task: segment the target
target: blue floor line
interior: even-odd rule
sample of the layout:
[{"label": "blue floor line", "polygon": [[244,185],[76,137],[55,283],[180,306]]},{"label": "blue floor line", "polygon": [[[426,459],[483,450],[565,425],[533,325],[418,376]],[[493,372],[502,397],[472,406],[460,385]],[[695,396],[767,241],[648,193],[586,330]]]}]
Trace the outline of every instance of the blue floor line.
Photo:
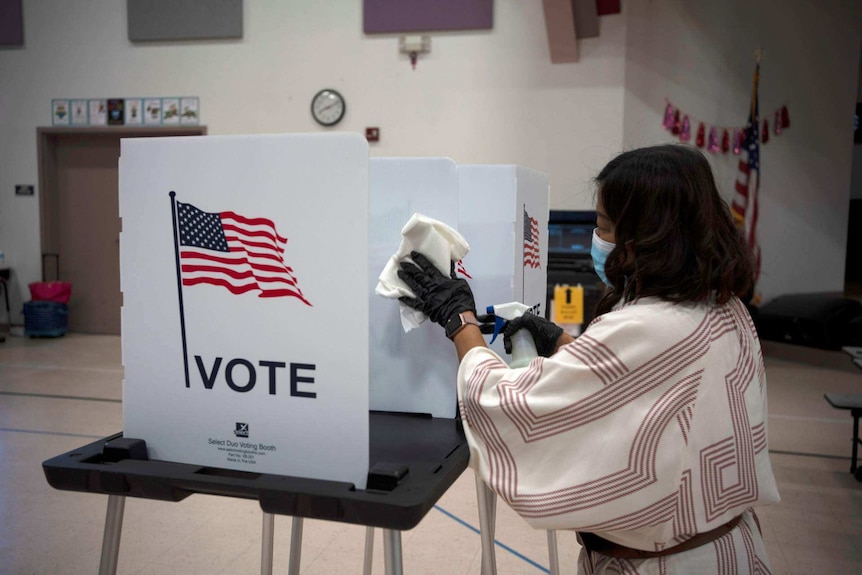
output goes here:
[{"label": "blue floor line", "polygon": [[[494,543],[498,546],[535,567],[545,573],[550,574],[550,570],[539,564],[527,557],[495,539]],[[480,534],[480,530],[467,522],[448,511],[438,505],[434,505],[434,508],[471,530],[477,534]]]},{"label": "blue floor line", "polygon": [[60,399],[75,400],[90,401],[105,402],[122,403],[122,399],[117,399],[94,397],[78,396],[62,395],[38,393],[13,392],[9,391],[0,391],[0,395],[23,397],[48,398],[53,399]]},{"label": "blue floor line", "polygon": [[0,428],[0,432],[25,433],[47,435],[53,435],[84,438],[99,439],[104,436],[91,435],[72,433],[35,430],[12,428]]}]

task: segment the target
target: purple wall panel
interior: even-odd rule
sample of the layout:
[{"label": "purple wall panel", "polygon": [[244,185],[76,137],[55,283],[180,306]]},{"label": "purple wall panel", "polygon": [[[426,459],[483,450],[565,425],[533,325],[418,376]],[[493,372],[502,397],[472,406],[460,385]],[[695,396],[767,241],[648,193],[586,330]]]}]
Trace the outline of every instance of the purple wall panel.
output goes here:
[{"label": "purple wall panel", "polygon": [[493,25],[493,0],[363,0],[364,33],[368,34],[381,33],[405,33],[440,30],[491,29]]},{"label": "purple wall panel", "polygon": [[24,44],[23,35],[23,27],[22,0],[0,0],[0,46],[20,46]]},{"label": "purple wall panel", "polygon": [[599,16],[621,13],[621,0],[597,0],[597,10]]}]

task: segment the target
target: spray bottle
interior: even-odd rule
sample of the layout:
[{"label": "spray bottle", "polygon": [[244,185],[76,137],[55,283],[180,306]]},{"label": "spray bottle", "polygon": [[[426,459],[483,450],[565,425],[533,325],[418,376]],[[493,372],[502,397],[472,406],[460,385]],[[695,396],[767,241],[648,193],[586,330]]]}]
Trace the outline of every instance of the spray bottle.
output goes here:
[{"label": "spray bottle", "polygon": [[[509,364],[511,368],[525,367],[538,355],[533,337],[527,329],[520,329],[511,336],[512,347],[512,360]],[[493,306],[488,306],[486,312],[495,316],[494,333],[490,343],[493,343],[497,336],[502,330],[506,320],[511,320],[531,311],[531,307],[517,301]]]}]

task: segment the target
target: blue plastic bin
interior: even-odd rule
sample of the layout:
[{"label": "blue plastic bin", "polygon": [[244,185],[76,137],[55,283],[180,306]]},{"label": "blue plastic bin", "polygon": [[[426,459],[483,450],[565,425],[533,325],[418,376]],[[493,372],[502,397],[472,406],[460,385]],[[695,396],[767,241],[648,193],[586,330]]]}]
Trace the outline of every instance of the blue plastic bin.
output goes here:
[{"label": "blue plastic bin", "polygon": [[68,308],[66,304],[49,301],[31,301],[24,304],[25,336],[36,337],[58,337],[64,335],[68,328]]}]

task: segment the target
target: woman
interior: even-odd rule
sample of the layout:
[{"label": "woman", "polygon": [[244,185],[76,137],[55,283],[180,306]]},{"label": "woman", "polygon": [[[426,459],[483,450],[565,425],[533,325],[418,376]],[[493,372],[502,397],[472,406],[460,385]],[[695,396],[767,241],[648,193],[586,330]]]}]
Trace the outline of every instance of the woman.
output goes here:
[{"label": "woman", "polygon": [[598,305],[597,317],[577,340],[549,321],[530,315],[509,322],[505,334],[528,328],[541,355],[526,368],[511,369],[486,345],[476,318],[472,294],[465,280],[447,278],[416,253],[399,274],[417,296],[403,300],[441,324],[454,342],[460,362],[458,377],[459,406],[471,449],[471,465],[504,501],[537,529],[575,529],[584,548],[578,560],[581,573],[769,573],[768,562],[753,507],[779,500],[767,449],[766,378],[755,327],[739,297],[753,286],[753,260],[716,188],[708,162],[695,147],[664,145],[625,152],[614,159],[597,175],[597,221],[592,250],[596,271],[608,287]]}]

